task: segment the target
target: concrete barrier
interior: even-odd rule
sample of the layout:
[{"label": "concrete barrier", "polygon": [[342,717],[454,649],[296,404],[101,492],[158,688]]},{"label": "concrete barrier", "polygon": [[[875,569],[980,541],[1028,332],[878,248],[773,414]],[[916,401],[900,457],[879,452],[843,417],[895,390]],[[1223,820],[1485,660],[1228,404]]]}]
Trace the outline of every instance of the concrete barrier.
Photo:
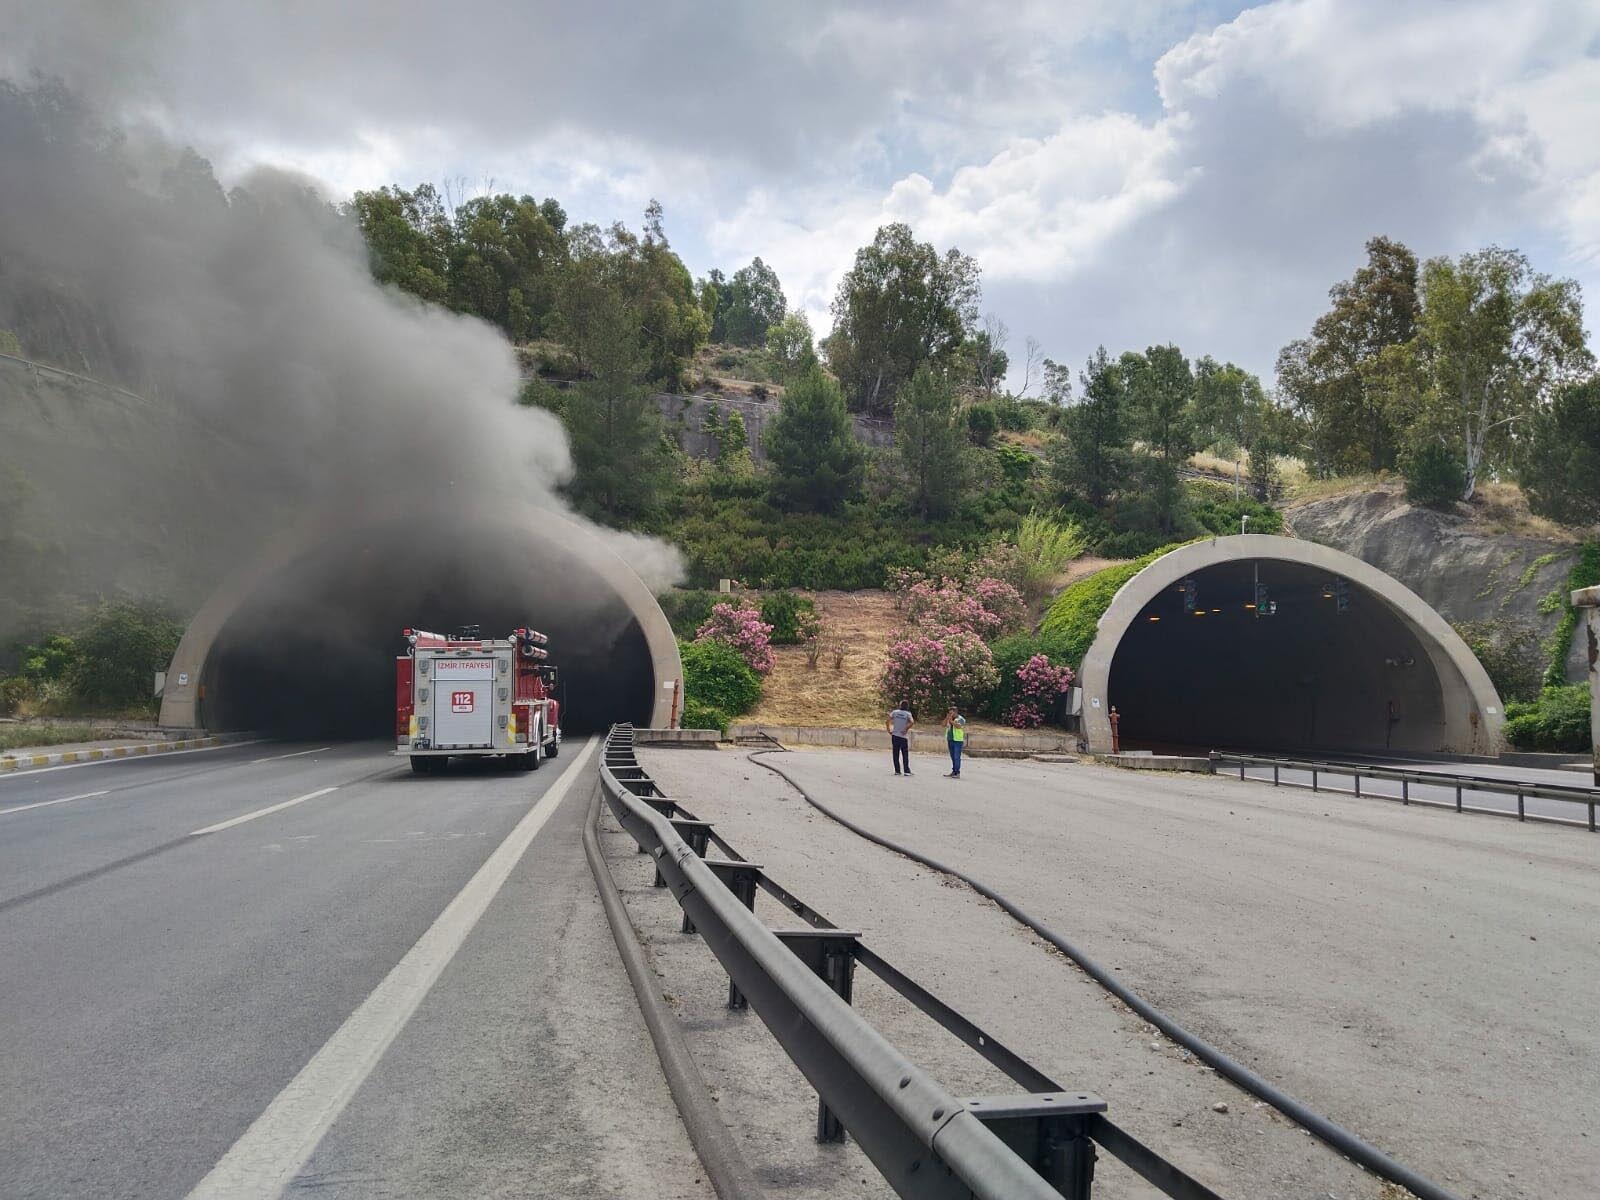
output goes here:
[{"label": "concrete barrier", "polygon": [[[747,723],[730,726],[729,736],[733,738],[766,735],[785,745],[807,745],[889,752],[891,736],[884,729],[815,727]],[[1076,750],[1076,742],[1072,735],[1062,730],[1034,731],[993,731],[968,729],[965,753],[983,756],[987,751],[1007,752],[1023,755],[1038,753],[1069,753]],[[944,753],[947,745],[942,729],[912,730],[911,749],[918,753]]]},{"label": "concrete barrier", "polygon": [[0,754],[0,774],[44,767],[146,756],[177,751],[217,747],[225,744],[252,739],[254,735],[242,733],[185,738],[124,746],[108,746],[70,751],[14,754]]},{"label": "concrete barrier", "polygon": [[722,737],[720,731],[713,729],[637,728],[634,732],[634,742],[639,745],[715,749]]},{"label": "concrete barrier", "polygon": [[1213,769],[1210,759],[1204,756],[1186,756],[1160,755],[1148,752],[1128,752],[1100,756],[1100,760],[1125,769],[1177,771],[1211,774]]}]

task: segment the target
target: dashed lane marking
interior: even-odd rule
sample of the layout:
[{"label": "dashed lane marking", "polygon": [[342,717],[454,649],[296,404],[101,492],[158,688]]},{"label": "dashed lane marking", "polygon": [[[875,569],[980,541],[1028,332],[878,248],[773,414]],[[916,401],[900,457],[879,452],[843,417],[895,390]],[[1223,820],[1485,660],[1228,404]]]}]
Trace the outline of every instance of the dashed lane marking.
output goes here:
[{"label": "dashed lane marking", "polygon": [[337,786],[329,786],[292,799],[238,816],[204,828],[192,831],[189,836],[194,837],[216,833],[328,794],[339,789]]},{"label": "dashed lane marking", "polygon": [[81,800],[103,796],[109,794],[109,790],[101,790],[93,792],[45,801],[13,806],[0,809],[0,816]]},{"label": "dashed lane marking", "polygon": [[277,755],[263,757],[252,760],[252,764],[256,764],[318,753],[329,750],[331,745],[310,749]]},{"label": "dashed lane marking", "polygon": [[404,957],[189,1194],[191,1200],[274,1200],[294,1178],[453,958],[550,816],[554,813],[600,743],[592,738],[545,795],[531,808]]}]

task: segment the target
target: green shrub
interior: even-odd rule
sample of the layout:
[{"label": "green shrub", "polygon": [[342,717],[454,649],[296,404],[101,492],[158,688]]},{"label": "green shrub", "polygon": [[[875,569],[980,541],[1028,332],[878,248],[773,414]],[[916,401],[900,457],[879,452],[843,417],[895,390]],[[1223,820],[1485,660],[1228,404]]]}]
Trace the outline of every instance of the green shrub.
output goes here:
[{"label": "green shrub", "polygon": [[1501,620],[1488,620],[1459,623],[1453,626],[1484,667],[1500,696],[1504,702],[1535,700],[1540,691],[1544,662],[1536,631],[1530,627]]},{"label": "green shrub", "polygon": [[1579,611],[1570,604],[1571,592],[1600,584],[1600,543],[1590,542],[1583,545],[1578,559],[1570,570],[1565,587],[1555,591],[1545,601],[1552,599],[1556,602],[1548,607],[1543,600],[1538,607],[1542,613],[1564,609],[1563,617],[1545,647],[1548,658],[1544,679],[1545,686],[1559,686],[1565,683],[1567,654],[1579,623]]},{"label": "green shrub", "polygon": [[1068,653],[1068,639],[1060,633],[1041,631],[1037,634],[1017,633],[997,640],[991,647],[995,666],[999,673],[999,683],[982,705],[981,713],[991,719],[1002,720],[1016,699],[1017,670],[1037,654],[1045,654],[1053,666],[1070,666],[1076,671],[1082,657],[1072,658]]},{"label": "green shrub", "polygon": [[1221,498],[1211,495],[1193,501],[1189,508],[1190,514],[1204,530],[1217,536],[1241,533],[1241,518],[1248,515],[1250,519],[1248,532],[1264,534],[1280,534],[1284,528],[1282,514],[1275,508],[1248,496],[1233,498],[1231,494]]},{"label": "green shrub", "polygon": [[0,715],[13,715],[21,705],[33,699],[35,692],[34,686],[27,678],[20,676],[0,677]]},{"label": "green shrub", "polygon": [[1097,554],[1109,558],[1124,558],[1145,556],[1160,548],[1171,544],[1170,535],[1156,530],[1129,530],[1105,535],[1096,545]]},{"label": "green shrub", "polygon": [[1000,426],[1000,420],[996,409],[992,404],[978,403],[969,407],[967,411],[967,424],[969,437],[973,444],[986,447],[990,445]]},{"label": "green shrub", "polygon": [[1425,506],[1448,509],[1461,497],[1465,488],[1465,469],[1460,460],[1446,447],[1436,442],[1429,442],[1407,454],[1402,466],[1405,477],[1407,498]]},{"label": "green shrub", "polygon": [[681,727],[688,729],[715,729],[726,736],[731,719],[726,713],[719,709],[690,697],[686,699],[681,717]]},{"label": "green shrub", "polygon": [[763,596],[759,605],[761,620],[772,626],[771,644],[790,645],[803,642],[806,631],[814,625],[816,620],[815,603],[808,597],[800,596],[790,591],[776,591]]},{"label": "green shrub", "polygon": [[720,642],[680,642],[680,652],[684,669],[685,713],[691,703],[732,716],[743,714],[755,706],[761,698],[761,679],[735,648]]},{"label": "green shrub", "polygon": [[152,702],[154,673],[168,668],[184,628],[168,608],[155,602],[117,601],[103,607],[76,643],[81,656],[72,673],[72,687],[77,699],[88,707],[105,710],[133,706],[148,707]]},{"label": "green shrub", "polygon": [[1504,728],[1507,739],[1516,749],[1553,752],[1587,752],[1591,747],[1589,688],[1583,684],[1544,688],[1535,702],[1510,702],[1506,706],[1507,720]]},{"label": "green shrub", "polygon": [[1041,626],[1040,635],[1053,639],[1063,662],[1077,667],[1094,639],[1098,622],[1121,587],[1146,566],[1176,547],[1168,544],[1132,561],[1108,567],[1074,583],[1065,589],[1052,605]]},{"label": "green shrub", "polygon": [[674,633],[680,638],[692,639],[701,625],[709,618],[714,604],[724,598],[715,592],[704,590],[672,589],[656,598]]},{"label": "green shrub", "polygon": [[21,646],[18,650],[18,674],[34,686],[69,678],[80,661],[82,653],[74,640],[60,633],[44,637],[38,644]]}]

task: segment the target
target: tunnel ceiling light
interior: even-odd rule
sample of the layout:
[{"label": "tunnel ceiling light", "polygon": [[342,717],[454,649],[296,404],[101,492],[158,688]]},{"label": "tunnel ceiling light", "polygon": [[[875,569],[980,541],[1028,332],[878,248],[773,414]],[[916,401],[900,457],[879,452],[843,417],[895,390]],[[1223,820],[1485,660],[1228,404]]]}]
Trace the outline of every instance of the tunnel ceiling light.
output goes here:
[{"label": "tunnel ceiling light", "polygon": [[1222,610],[1219,608],[1212,608],[1210,611],[1215,614],[1220,614]]},{"label": "tunnel ceiling light", "polygon": [[1253,610],[1256,608],[1256,604],[1252,602],[1246,602],[1243,607],[1247,610]]},{"label": "tunnel ceiling light", "polygon": [[1158,622],[1162,619],[1157,615],[1152,615],[1147,618],[1151,622]]}]

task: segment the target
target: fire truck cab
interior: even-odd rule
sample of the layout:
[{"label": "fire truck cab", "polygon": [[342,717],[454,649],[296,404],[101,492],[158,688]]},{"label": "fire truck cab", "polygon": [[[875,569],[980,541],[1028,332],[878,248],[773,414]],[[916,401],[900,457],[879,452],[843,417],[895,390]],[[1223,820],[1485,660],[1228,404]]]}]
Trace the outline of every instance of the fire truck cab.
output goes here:
[{"label": "fire truck cab", "polygon": [[396,754],[409,759],[413,772],[423,774],[443,769],[450,757],[498,756],[523,769],[537,770],[543,759],[557,757],[561,740],[556,668],[547,662],[546,635],[521,627],[504,639],[482,639],[478,626],[467,626],[455,638],[410,628],[403,631],[407,651],[396,659]]}]

